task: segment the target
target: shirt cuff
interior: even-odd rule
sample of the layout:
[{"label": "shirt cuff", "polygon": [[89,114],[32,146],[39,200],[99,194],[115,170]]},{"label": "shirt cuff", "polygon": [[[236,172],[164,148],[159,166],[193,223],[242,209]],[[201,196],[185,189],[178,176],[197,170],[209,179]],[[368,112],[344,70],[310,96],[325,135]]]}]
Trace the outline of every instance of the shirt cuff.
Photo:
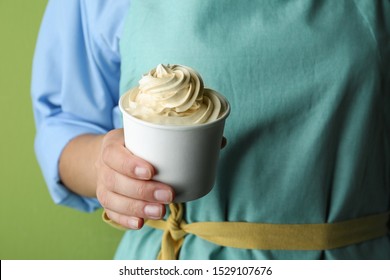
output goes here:
[{"label": "shirt cuff", "polygon": [[78,136],[84,134],[102,134],[108,132],[97,125],[67,118],[64,113],[63,116],[51,117],[41,124],[41,126],[38,130],[35,140],[35,151],[37,155],[38,162],[41,167],[42,172],[52,198],[55,203],[77,209],[86,212],[91,212],[101,207],[101,206],[97,199],[95,198],[81,196],[73,192],[61,183],[58,166],[59,164],[59,159],[62,151],[69,141]]}]

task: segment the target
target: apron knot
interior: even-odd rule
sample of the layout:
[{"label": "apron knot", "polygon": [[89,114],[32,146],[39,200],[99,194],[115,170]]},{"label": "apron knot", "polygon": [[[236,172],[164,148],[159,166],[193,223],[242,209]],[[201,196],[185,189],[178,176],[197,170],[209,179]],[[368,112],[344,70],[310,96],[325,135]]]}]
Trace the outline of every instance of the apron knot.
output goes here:
[{"label": "apron knot", "polygon": [[183,205],[181,204],[172,203],[169,205],[170,211],[170,215],[166,221],[166,225],[163,236],[161,248],[161,251],[158,257],[160,259],[165,259],[172,260],[177,259],[178,254],[183,242],[184,238],[187,233],[182,228],[187,224],[183,219]]},{"label": "apron knot", "polygon": [[167,230],[171,236],[174,241],[177,241],[183,238],[186,234],[186,233],[182,228],[183,225],[186,224],[185,221],[182,220],[183,210],[182,204],[170,204],[170,208],[171,212],[167,220]]}]

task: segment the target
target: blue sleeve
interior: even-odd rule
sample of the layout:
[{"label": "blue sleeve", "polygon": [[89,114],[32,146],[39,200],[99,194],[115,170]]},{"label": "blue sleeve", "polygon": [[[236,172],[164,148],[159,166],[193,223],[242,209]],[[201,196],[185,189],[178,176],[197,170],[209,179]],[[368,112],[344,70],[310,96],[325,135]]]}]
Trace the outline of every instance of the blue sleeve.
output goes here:
[{"label": "blue sleeve", "polygon": [[72,192],[61,183],[58,168],[58,164],[61,153],[66,144],[72,139],[81,134],[100,134],[105,133],[115,127],[115,116],[119,95],[119,82],[120,68],[119,43],[121,29],[129,1],[121,0],[96,0],[92,1],[84,0],[50,0],[46,8],[37,42],[33,63],[32,86],[32,99],[36,128],[35,149],[38,161],[50,193],[55,203],[90,212],[101,206],[95,198],[82,197]]}]

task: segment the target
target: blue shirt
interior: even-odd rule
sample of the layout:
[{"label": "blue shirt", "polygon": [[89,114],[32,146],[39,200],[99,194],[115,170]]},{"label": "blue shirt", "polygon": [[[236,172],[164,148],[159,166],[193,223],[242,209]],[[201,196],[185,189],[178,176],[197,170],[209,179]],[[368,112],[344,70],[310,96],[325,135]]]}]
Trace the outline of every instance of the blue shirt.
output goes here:
[{"label": "blue shirt", "polygon": [[62,150],[69,141],[79,135],[87,133],[105,133],[121,125],[118,107],[120,68],[119,43],[123,23],[129,4],[129,0],[119,0],[111,1],[101,0],[95,1],[79,0],[50,0],[42,22],[33,63],[32,94],[34,113],[37,129],[35,148],[38,160],[51,195],[55,203],[65,205],[85,211],[92,211],[101,206],[95,198],[82,197],[72,192],[61,183],[58,170],[58,163]]}]

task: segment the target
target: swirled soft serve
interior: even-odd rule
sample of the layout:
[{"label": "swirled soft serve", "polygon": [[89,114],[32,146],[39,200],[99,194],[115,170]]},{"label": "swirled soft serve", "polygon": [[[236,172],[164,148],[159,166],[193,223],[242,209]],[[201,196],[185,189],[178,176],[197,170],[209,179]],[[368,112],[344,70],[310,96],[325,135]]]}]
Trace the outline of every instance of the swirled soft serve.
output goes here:
[{"label": "swirled soft serve", "polygon": [[131,89],[127,92],[128,98],[124,104],[124,109],[133,116],[142,120],[157,124],[176,125],[186,125],[208,123],[216,120],[225,113],[227,106],[226,102],[219,94],[212,90],[204,87],[202,79],[196,71],[189,67],[181,65],[165,65],[159,64],[156,68],[144,75],[139,82],[139,86]]}]

